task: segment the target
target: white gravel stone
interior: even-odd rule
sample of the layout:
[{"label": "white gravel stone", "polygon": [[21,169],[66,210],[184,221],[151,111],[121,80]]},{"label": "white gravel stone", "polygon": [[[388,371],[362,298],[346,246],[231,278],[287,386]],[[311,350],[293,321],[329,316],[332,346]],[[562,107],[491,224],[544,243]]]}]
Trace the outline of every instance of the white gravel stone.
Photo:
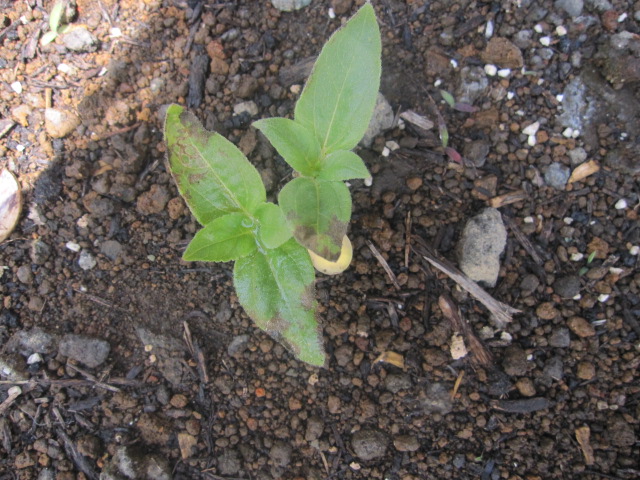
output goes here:
[{"label": "white gravel stone", "polygon": [[542,45],[546,47],[550,45],[551,43],[551,37],[547,36],[543,36],[545,37],[541,37],[539,40]]},{"label": "white gravel stone", "polygon": [[18,81],[11,83],[11,87],[14,92],[18,94],[20,94],[24,91],[23,90],[22,84]]},{"label": "white gravel stone", "polygon": [[484,68],[485,73],[489,76],[494,76],[496,75],[498,70],[496,66],[492,64],[486,64]]},{"label": "white gravel stone", "polygon": [[614,207],[617,210],[623,210],[627,208],[628,204],[626,200],[625,199],[621,199],[617,201]]},{"label": "white gravel stone", "polygon": [[539,129],[540,125],[541,124],[537,121],[536,121],[527,126],[527,127],[523,128],[522,133],[528,136],[535,135]]}]

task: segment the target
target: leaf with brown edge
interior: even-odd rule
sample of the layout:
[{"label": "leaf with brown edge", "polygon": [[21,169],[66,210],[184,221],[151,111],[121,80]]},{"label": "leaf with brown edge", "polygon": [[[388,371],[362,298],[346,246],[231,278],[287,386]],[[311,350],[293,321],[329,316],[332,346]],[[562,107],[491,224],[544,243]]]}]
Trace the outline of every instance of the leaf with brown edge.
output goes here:
[{"label": "leaf with brown edge", "polygon": [[339,258],[342,246],[343,238],[346,234],[351,214],[351,198],[349,190],[343,182],[337,181],[327,181],[306,177],[300,177],[289,182],[281,191],[278,198],[280,206],[293,231],[293,235],[300,244],[324,258],[330,261],[335,261]]},{"label": "leaf with brown edge", "polygon": [[277,248],[256,252],[251,255],[237,260],[234,267],[234,284],[240,303],[259,328],[287,347],[299,360],[318,366],[325,365],[325,356],[321,330],[317,322],[314,277],[314,269],[306,249],[297,243],[293,238]]}]

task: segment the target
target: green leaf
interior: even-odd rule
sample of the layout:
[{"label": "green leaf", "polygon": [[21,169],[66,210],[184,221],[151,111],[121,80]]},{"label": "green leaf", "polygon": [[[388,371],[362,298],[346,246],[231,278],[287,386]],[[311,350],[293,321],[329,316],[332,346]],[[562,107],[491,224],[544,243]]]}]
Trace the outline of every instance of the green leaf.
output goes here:
[{"label": "green leaf", "polygon": [[291,350],[298,359],[313,365],[322,366],[325,361],[322,334],[317,322],[313,267],[307,251],[292,239],[276,249],[256,252],[252,255],[238,260],[234,268],[234,285],[240,302],[248,314],[260,328]]},{"label": "green leaf", "polygon": [[57,32],[53,31],[48,31],[41,37],[40,41],[42,46],[48,45],[48,44],[52,42],[57,38],[58,34]]},{"label": "green leaf", "polygon": [[452,94],[447,91],[443,90],[440,90],[441,95],[443,99],[449,106],[453,108],[456,104],[455,100]]},{"label": "green leaf", "polygon": [[255,215],[259,222],[259,226],[258,235],[260,240],[267,249],[275,249],[284,243],[292,237],[292,233],[284,215],[280,207],[272,203],[265,203],[256,210]]},{"label": "green leaf", "polygon": [[370,121],[376,101],[380,78],[381,64],[381,45],[380,34],[373,7],[368,2],[339,30],[330,38],[321,51],[295,109],[295,120],[314,132],[324,154],[340,150],[349,150],[356,146],[366,131]]},{"label": "green leaf", "polygon": [[316,178],[327,180],[340,181],[358,178],[364,179],[371,176],[364,163],[360,157],[351,151],[343,150],[339,150],[327,156],[322,162],[320,171]]},{"label": "green leaf", "polygon": [[204,225],[227,213],[242,212],[249,216],[266,200],[266,193],[260,175],[238,148],[219,134],[205,130],[195,116],[179,105],[170,105],[167,111],[165,126],[165,139],[169,152],[168,157],[170,170],[174,177],[180,193],[198,221]]},{"label": "green leaf", "polygon": [[49,26],[51,31],[57,33],[58,29],[62,22],[64,15],[66,7],[65,2],[60,1],[55,4],[50,13],[49,18]]},{"label": "green leaf", "polygon": [[214,220],[196,233],[183,255],[183,260],[192,261],[226,262],[244,257],[254,252],[257,248],[254,230],[256,226],[253,221],[245,215],[240,213],[230,213]]},{"label": "green leaf", "polygon": [[345,184],[341,182],[320,180],[308,177],[300,177],[290,181],[281,191],[278,198],[283,212],[293,230],[293,235],[299,243],[327,260],[334,261],[338,259],[340,254],[343,238],[346,233],[351,214],[351,195]]},{"label": "green leaf", "polygon": [[253,123],[253,126],[258,129],[263,133],[289,165],[295,170],[304,175],[313,176],[317,169],[319,164],[320,154],[320,146],[312,131],[301,124],[292,120],[284,118],[268,118]]}]

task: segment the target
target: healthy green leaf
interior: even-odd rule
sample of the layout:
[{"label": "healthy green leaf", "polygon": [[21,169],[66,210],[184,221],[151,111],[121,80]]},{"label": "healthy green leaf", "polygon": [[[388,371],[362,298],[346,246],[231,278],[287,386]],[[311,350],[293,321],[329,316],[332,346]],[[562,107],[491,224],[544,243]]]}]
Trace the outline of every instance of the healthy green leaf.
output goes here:
[{"label": "healthy green leaf", "polygon": [[260,240],[267,249],[275,249],[284,243],[292,237],[292,233],[284,215],[280,207],[272,203],[265,203],[259,206],[255,213],[259,223],[258,235]]},{"label": "healthy green leaf", "polygon": [[170,168],[181,194],[197,220],[204,225],[227,213],[241,212],[251,216],[257,207],[265,201],[266,193],[260,175],[238,148],[219,134],[205,130],[195,116],[178,105],[171,105],[167,111],[165,126],[165,139],[169,152],[168,156]]},{"label": "healthy green leaf", "polygon": [[53,7],[49,16],[49,26],[51,31],[57,33],[58,29],[62,22],[65,13],[66,5],[64,1],[59,1]]},{"label": "healthy green leaf", "polygon": [[277,341],[289,348],[298,359],[313,365],[322,366],[325,360],[321,331],[317,323],[314,281],[314,270],[308,252],[293,239],[276,249],[256,252],[252,255],[238,260],[234,268],[234,285],[240,302],[246,311],[259,327],[270,335]]},{"label": "healthy green leaf", "polygon": [[367,3],[339,30],[330,38],[323,48],[295,108],[295,120],[314,132],[324,154],[340,150],[349,150],[356,146],[364,134],[369,124],[376,101],[380,78],[381,62],[381,44],[380,35],[373,7]]},{"label": "healthy green leaf", "polygon": [[299,243],[327,260],[336,261],[340,254],[343,238],[346,233],[351,214],[351,199],[349,190],[343,182],[329,181],[320,180],[308,177],[299,177],[288,183],[281,191],[278,197],[280,206],[293,230],[293,235]]},{"label": "healthy green leaf", "polygon": [[318,179],[326,180],[341,181],[358,178],[363,179],[371,176],[361,158],[356,154],[351,151],[343,150],[339,150],[328,155],[323,161],[321,165],[320,171],[317,176]]},{"label": "healthy green leaf", "polygon": [[196,233],[183,255],[183,260],[192,261],[224,262],[238,259],[254,252],[257,248],[254,230],[256,226],[252,220],[242,213],[231,213],[217,218]]},{"label": "healthy green leaf", "polygon": [[301,124],[292,120],[284,118],[268,118],[253,123],[253,126],[260,130],[274,146],[278,152],[291,167],[303,175],[312,176],[316,171],[318,167],[320,158],[320,146],[312,131]]},{"label": "healthy green leaf", "polygon": [[453,107],[457,104],[452,94],[447,91],[443,90],[440,90],[441,95],[443,99],[449,106]]},{"label": "healthy green leaf", "polygon": [[42,46],[43,45],[44,46],[52,42],[57,38],[58,34],[58,32],[52,31],[48,31],[42,36],[40,40]]}]

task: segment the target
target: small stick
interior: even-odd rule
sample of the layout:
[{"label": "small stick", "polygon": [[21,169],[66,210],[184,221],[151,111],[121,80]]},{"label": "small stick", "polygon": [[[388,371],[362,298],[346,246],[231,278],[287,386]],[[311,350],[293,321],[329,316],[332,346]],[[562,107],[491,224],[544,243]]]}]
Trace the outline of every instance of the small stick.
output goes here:
[{"label": "small stick", "polygon": [[93,384],[98,387],[114,392],[119,392],[122,391],[118,388],[107,384],[103,382],[98,380],[95,376],[72,364],[67,363],[67,367],[79,373],[89,380]]},{"label": "small stick", "polygon": [[451,400],[454,400],[460,386],[464,377],[464,370],[461,370],[457,378],[450,396]]},{"label": "small stick", "polygon": [[443,314],[450,322],[454,330],[462,334],[470,350],[473,355],[472,359],[477,365],[488,366],[493,363],[491,353],[485,347],[480,340],[475,334],[466,320],[462,319],[459,310],[451,298],[445,294],[439,296],[439,306]]},{"label": "small stick", "polygon": [[446,260],[437,258],[422,241],[422,244],[415,247],[413,249],[425,259],[428,263],[447,275],[453,280],[462,288],[468,292],[485,306],[491,313],[490,319],[498,328],[503,329],[512,321],[512,315],[521,311],[503,303],[495,299],[480,287],[477,283],[470,279],[450,263]]},{"label": "small stick", "polygon": [[397,290],[401,290],[401,288],[397,281],[395,274],[393,272],[384,258],[375,247],[368,239],[366,242],[368,247],[369,247],[375,257],[381,265]]},{"label": "small stick", "polygon": [[520,244],[531,257],[537,265],[542,265],[544,261],[539,254],[532,243],[520,229],[512,218],[505,215],[504,214],[503,219],[507,226],[512,232]]},{"label": "small stick", "polygon": [[15,401],[22,393],[22,389],[18,386],[12,386],[8,391],[8,396],[0,405],[0,415],[3,415],[5,412]]},{"label": "small stick", "polygon": [[407,269],[409,266],[409,256],[411,248],[411,238],[412,222],[411,211],[407,211],[407,217],[405,222],[406,238],[405,242],[404,259],[404,264]]}]

